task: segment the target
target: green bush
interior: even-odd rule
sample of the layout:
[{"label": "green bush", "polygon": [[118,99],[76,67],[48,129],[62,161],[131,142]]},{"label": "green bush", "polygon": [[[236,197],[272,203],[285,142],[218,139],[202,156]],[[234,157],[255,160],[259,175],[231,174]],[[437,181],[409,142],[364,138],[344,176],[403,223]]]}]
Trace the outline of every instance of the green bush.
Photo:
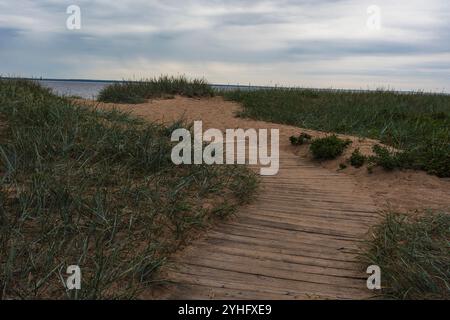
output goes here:
[{"label": "green bush", "polygon": [[347,169],[348,165],[347,167],[347,164],[344,163],[340,163],[339,166],[339,170],[343,170]]},{"label": "green bush", "polygon": [[368,158],[368,157],[362,154],[359,148],[358,148],[354,150],[349,160],[350,160],[350,164],[356,168],[359,168],[363,166],[366,162]]},{"label": "green bush", "polygon": [[367,159],[367,157],[361,154],[360,149],[358,148],[354,150],[350,158],[350,164],[355,167],[358,168],[362,167],[366,161]]},{"label": "green bush", "polygon": [[327,160],[334,159],[343,154],[344,150],[352,143],[350,140],[343,140],[334,135],[325,138],[321,138],[313,140],[311,144],[310,149],[315,159],[322,160]]},{"label": "green bush", "polygon": [[302,133],[298,136],[292,136],[290,137],[290,141],[292,145],[302,145],[310,142],[312,138],[312,136],[306,133]]},{"label": "green bush", "polygon": [[450,145],[447,145],[435,143],[430,143],[414,149],[411,149],[397,152],[391,151],[388,148],[377,145],[373,146],[374,156],[369,157],[369,160],[372,164],[380,166],[387,170],[392,170],[396,168],[423,170],[429,173],[442,177],[450,177]]},{"label": "green bush", "polygon": [[[392,170],[398,168],[402,166],[402,159],[401,153],[397,152],[391,152],[388,148],[378,145],[374,145],[373,148],[374,155],[370,157],[369,161],[372,163],[382,167],[387,170]],[[405,162],[403,164],[405,167]]]}]

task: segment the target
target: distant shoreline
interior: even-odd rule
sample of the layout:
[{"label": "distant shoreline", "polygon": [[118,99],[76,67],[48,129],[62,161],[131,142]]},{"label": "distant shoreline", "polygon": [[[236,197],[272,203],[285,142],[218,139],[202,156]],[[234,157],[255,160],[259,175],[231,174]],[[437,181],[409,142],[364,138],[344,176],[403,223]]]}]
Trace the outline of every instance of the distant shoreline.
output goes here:
[{"label": "distant shoreline", "polygon": [[[210,85],[215,88],[234,89],[254,89],[258,90],[263,89],[278,89],[282,88],[289,89],[300,89],[324,92],[328,91],[331,92],[347,92],[362,93],[383,91],[387,91],[402,94],[418,94],[441,95],[450,95],[450,92],[436,91],[421,91],[386,89],[363,89],[329,88],[319,88],[295,86],[270,86],[233,84],[213,84]],[[129,81],[134,82],[138,82],[141,80],[105,80],[83,79],[73,79],[51,78],[41,78],[19,77],[0,77],[0,79],[16,79],[18,78],[27,80],[51,82],[83,83],[111,84],[125,82]]]},{"label": "distant shoreline", "polygon": [[26,80],[43,81],[48,81],[69,82],[85,82],[92,83],[90,82],[99,83],[119,83],[124,81],[122,80],[104,80],[84,79],[67,79],[53,78],[55,79],[49,78],[40,78],[20,77],[0,77],[2,79],[22,79]]}]

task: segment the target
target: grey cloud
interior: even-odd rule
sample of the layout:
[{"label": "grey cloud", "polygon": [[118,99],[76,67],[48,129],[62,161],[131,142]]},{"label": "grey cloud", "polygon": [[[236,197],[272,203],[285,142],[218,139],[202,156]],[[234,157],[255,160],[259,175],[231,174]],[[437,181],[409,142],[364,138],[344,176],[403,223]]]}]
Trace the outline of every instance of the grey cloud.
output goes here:
[{"label": "grey cloud", "polygon": [[[436,18],[437,23],[421,23],[413,21],[394,21],[392,30],[401,32],[405,36],[364,38],[360,36],[353,38],[344,33],[335,33],[334,24],[342,20],[344,25],[358,14],[363,15],[357,18],[364,22],[365,3],[355,0],[317,0],[221,1],[216,0],[162,1],[146,1],[142,0],[110,2],[103,0],[91,1],[83,0],[77,1],[82,9],[82,31],[69,31],[65,29],[66,7],[74,1],[57,1],[49,0],[16,2],[12,0],[0,0],[0,73],[7,73],[53,77],[83,75],[87,78],[100,78],[104,76],[85,66],[87,61],[109,61],[112,69],[116,65],[123,71],[133,61],[140,59],[156,65],[165,62],[187,65],[215,63],[232,66],[247,65],[257,69],[258,79],[252,79],[256,83],[264,83],[272,77],[272,65],[291,63],[300,64],[304,68],[301,73],[294,67],[290,70],[283,70],[290,79],[297,77],[299,84],[305,75],[314,75],[318,77],[358,75],[365,78],[372,76],[395,80],[425,78],[450,88],[450,80],[444,78],[444,73],[448,72],[450,59],[450,26],[441,22],[448,18],[446,0],[432,0],[429,15]],[[351,69],[346,65],[328,71],[313,67],[324,61],[340,61],[341,59],[366,61],[367,66]],[[375,64],[377,57],[387,59],[401,56],[412,57],[411,62],[380,68],[374,71],[372,63],[363,59],[372,56]],[[310,26],[319,26],[318,31],[310,28],[305,37],[296,37],[295,28]],[[327,38],[319,28],[331,24],[329,32],[334,35]],[[223,78],[232,84],[234,76],[224,68]],[[358,9],[358,13],[344,11],[346,7]],[[415,6],[416,1],[405,1],[405,5]],[[277,34],[269,30],[281,30]],[[421,57],[430,57],[424,62]],[[417,81],[416,86],[420,88],[421,83]],[[123,79],[130,74],[122,74]],[[210,70],[205,69],[206,76]]]}]

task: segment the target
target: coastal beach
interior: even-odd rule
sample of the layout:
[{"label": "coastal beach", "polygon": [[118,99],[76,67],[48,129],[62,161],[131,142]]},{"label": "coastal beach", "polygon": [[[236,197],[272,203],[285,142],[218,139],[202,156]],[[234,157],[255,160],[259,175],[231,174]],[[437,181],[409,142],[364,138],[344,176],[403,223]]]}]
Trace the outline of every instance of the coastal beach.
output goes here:
[{"label": "coastal beach", "polygon": [[[5,246],[11,246],[6,252],[30,252],[8,263],[5,268],[26,268],[32,256],[35,269],[7,278],[8,296],[19,286],[28,297],[57,297],[63,293],[56,280],[42,282],[56,262],[40,252],[68,261],[84,255],[85,298],[202,299],[367,299],[375,297],[367,284],[367,266],[382,265],[385,282],[395,284],[385,295],[445,297],[445,290],[440,289],[441,278],[427,278],[416,288],[413,280],[419,268],[433,274],[445,267],[448,256],[444,247],[437,244],[446,239],[450,198],[449,137],[449,96],[423,93],[319,91],[310,89],[262,88],[255,90],[216,90],[203,79],[163,77],[137,82],[114,83],[100,89],[96,100],[67,95],[58,96],[37,82],[18,79],[0,80],[2,95],[1,106],[5,133],[2,146],[4,179],[2,191],[7,200],[2,211],[28,216],[23,223],[6,215]],[[28,272],[32,272],[42,285],[38,291],[23,286]],[[401,280],[396,276],[404,270],[403,261],[415,262],[419,255],[427,258],[409,266],[415,270]],[[215,141],[198,151],[195,147],[204,135]],[[127,289],[111,291],[111,287],[125,281],[133,282]],[[57,249],[51,249],[59,237],[64,237]],[[110,261],[101,269],[97,268],[103,259]],[[27,243],[39,241],[39,246],[29,247]],[[127,272],[118,274],[114,270],[126,268]],[[62,219],[55,219],[52,212],[58,212]],[[393,104],[389,110],[379,104]],[[101,289],[91,286],[99,280]],[[38,240],[44,234],[47,241]]]},{"label": "coastal beach", "polygon": [[90,308],[100,307],[102,317],[116,316],[131,317],[137,310],[170,319],[289,319],[306,313],[364,317],[368,310],[393,316],[386,305],[402,308],[402,316],[428,310],[421,301],[450,300],[450,41],[448,0],[411,1],[303,0],[270,0],[108,1],[0,0],[0,306],[18,317],[30,300],[35,314],[49,314],[49,309],[66,301],[76,312],[50,313],[57,316],[94,316]]}]

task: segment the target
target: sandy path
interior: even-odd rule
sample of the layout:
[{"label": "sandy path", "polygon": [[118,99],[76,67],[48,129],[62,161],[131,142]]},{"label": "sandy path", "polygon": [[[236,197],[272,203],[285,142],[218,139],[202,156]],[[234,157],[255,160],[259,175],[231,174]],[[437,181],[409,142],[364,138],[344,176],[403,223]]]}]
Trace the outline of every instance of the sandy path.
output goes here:
[{"label": "sandy path", "polygon": [[[312,161],[305,150],[290,146],[288,137],[303,131],[319,137],[323,133],[260,121],[236,118],[234,114],[240,108],[237,104],[223,101],[220,97],[198,100],[178,97],[172,100],[159,100],[140,105],[119,107],[150,120],[169,122],[184,117],[187,121],[202,120],[204,129],[253,128],[280,128],[280,170],[277,176],[262,178],[261,189],[254,203],[240,209],[235,217],[214,227],[205,235],[174,257],[172,262],[160,274],[170,282],[158,291],[156,298],[180,299],[324,299],[331,298],[348,299],[369,298],[372,293],[366,287],[366,275],[356,256],[369,228],[379,217],[378,212],[388,205],[396,209],[409,210],[423,207],[450,208],[450,181],[415,172],[376,173],[370,175],[363,169],[349,169],[341,172],[335,171],[342,159],[322,164]],[[352,136],[353,148],[359,147],[364,151],[369,151],[375,141],[368,140],[360,141]],[[156,297],[154,292],[143,297]]]}]

